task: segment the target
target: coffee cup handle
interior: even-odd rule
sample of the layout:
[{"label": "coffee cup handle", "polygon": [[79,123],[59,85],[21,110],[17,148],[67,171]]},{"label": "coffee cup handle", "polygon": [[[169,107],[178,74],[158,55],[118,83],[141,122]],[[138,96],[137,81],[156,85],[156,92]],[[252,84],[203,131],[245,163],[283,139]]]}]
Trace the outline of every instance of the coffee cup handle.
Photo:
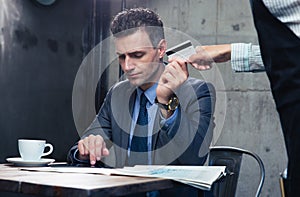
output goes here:
[{"label": "coffee cup handle", "polygon": [[49,147],[49,151],[44,153],[40,156],[43,156],[41,157],[46,156],[52,153],[53,151],[53,146],[51,144],[47,143],[45,144],[45,148],[48,147]]}]

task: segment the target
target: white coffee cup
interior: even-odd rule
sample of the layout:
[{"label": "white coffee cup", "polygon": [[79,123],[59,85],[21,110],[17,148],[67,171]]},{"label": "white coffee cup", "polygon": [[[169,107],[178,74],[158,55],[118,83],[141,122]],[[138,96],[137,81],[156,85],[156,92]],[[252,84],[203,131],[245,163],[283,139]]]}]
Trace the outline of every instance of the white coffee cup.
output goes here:
[{"label": "white coffee cup", "polygon": [[[53,147],[50,143],[46,143],[46,140],[42,140],[24,139],[19,139],[18,142],[19,153],[20,153],[22,159],[27,161],[32,160],[30,161],[35,161],[40,160],[42,156],[45,156],[51,154],[53,151]],[[49,147],[49,151],[45,152],[44,151],[46,147]]]}]

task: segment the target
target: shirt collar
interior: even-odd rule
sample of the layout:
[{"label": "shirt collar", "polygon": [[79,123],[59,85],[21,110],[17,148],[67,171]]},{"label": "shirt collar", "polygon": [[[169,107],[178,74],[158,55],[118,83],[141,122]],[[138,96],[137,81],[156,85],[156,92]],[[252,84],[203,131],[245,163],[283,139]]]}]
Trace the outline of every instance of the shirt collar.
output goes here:
[{"label": "shirt collar", "polygon": [[[151,104],[152,105],[154,104],[156,96],[156,89],[158,85],[156,82],[154,85],[147,89],[144,93],[148,100]],[[139,88],[137,88],[137,94],[139,98],[143,92],[144,91]]]}]

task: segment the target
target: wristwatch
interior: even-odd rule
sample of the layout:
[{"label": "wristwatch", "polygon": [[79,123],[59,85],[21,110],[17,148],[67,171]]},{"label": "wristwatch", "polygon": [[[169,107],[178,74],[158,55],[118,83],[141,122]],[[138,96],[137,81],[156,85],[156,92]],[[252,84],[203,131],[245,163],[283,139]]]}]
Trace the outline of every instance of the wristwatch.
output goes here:
[{"label": "wristwatch", "polygon": [[155,99],[155,103],[157,103],[159,107],[163,108],[169,111],[175,111],[178,107],[180,103],[179,102],[179,101],[178,97],[174,95],[175,96],[172,96],[169,100],[167,104],[159,103],[158,99],[157,101],[157,96]]}]

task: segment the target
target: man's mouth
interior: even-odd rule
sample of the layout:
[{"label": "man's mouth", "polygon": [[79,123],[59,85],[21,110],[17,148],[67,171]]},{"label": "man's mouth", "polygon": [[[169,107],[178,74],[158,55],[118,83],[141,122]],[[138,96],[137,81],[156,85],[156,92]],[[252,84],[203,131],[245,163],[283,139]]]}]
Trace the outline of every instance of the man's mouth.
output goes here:
[{"label": "man's mouth", "polygon": [[127,77],[130,78],[135,78],[140,74],[136,73],[129,73],[131,74],[127,73]]}]

